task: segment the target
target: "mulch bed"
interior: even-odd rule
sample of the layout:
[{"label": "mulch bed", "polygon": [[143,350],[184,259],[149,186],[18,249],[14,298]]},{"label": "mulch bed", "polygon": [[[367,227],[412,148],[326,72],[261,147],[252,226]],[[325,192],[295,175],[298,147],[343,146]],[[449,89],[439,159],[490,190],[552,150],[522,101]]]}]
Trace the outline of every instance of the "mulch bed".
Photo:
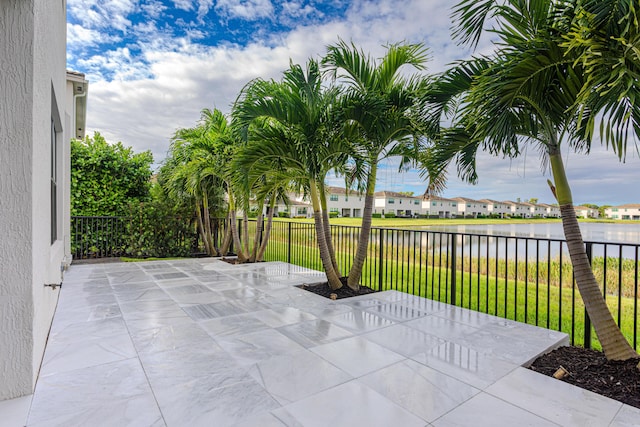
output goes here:
[{"label": "mulch bed", "polygon": [[640,371],[637,366],[640,359],[633,359],[625,361],[608,361],[602,352],[577,347],[568,346],[557,349],[536,359],[530,367],[534,371],[551,376],[562,366],[570,373],[561,380],[566,382],[635,407],[640,409]]},{"label": "mulch bed", "polygon": [[[299,288],[306,290],[330,299],[341,299],[378,292],[373,289],[362,285],[357,293],[347,286],[347,277],[342,277],[341,280],[343,286],[336,290],[331,289],[328,282],[298,285]],[[334,293],[335,298],[330,297]]]}]

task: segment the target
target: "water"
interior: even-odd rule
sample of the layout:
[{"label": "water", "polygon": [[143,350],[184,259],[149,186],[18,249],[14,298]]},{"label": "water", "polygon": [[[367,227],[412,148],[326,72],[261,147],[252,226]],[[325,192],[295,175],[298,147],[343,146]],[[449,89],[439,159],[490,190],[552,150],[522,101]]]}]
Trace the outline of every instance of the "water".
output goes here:
[{"label": "water", "polygon": [[[528,257],[557,258],[561,252],[568,258],[568,251],[565,243],[554,240],[564,240],[563,225],[559,223],[520,223],[481,225],[477,224],[459,225],[423,226],[412,228],[434,232],[472,234],[480,236],[457,236],[458,251],[463,251],[468,254],[477,252],[479,245],[481,253],[493,254],[497,252],[508,258],[513,258],[517,251],[521,257],[526,253]],[[602,223],[580,223],[584,242],[593,242],[591,254],[595,257],[618,257],[636,259],[640,241],[640,225],[636,224]],[[423,245],[427,238],[422,235]],[[544,239],[539,241],[535,239]]]},{"label": "water", "polygon": [[[557,239],[564,240],[563,224],[559,223],[528,223],[494,224],[482,225],[478,224],[460,225],[422,226],[416,228],[432,231],[477,234],[497,236],[526,237],[548,239]],[[640,244],[640,224],[634,223],[630,224],[612,223],[580,223],[580,227],[584,241],[606,243],[617,243]]]}]

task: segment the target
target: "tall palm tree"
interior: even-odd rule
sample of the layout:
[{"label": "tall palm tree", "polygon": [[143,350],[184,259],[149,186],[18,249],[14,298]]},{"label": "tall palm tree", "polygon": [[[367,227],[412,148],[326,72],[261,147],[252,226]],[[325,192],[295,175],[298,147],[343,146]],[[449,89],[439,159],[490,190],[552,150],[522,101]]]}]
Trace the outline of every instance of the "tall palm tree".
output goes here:
[{"label": "tall palm tree", "polygon": [[357,137],[352,140],[354,151],[360,155],[366,169],[365,190],[365,201],[362,224],[355,256],[348,278],[348,286],[353,289],[358,289],[368,248],[371,227],[375,188],[379,162],[387,157],[406,154],[408,146],[417,145],[420,131],[412,115],[421,110],[416,103],[418,90],[424,87],[427,80],[418,74],[407,78],[400,71],[405,66],[410,66],[417,70],[422,70],[427,59],[427,49],[421,44],[396,44],[388,46],[385,54],[378,62],[353,45],[340,41],[339,43],[328,47],[328,52],[322,63],[329,74],[335,79],[341,79],[347,87],[341,107],[343,118],[357,133]]},{"label": "tall palm tree", "polygon": [[462,177],[471,182],[476,181],[475,158],[478,149],[511,158],[521,155],[525,146],[532,145],[539,149],[544,164],[550,167],[554,180],[549,185],[560,206],[564,232],[579,290],[606,356],[610,359],[627,359],[637,356],[617,326],[607,306],[589,263],[574,208],[572,196],[561,155],[561,144],[567,144],[575,151],[588,151],[592,141],[594,124],[600,109],[614,109],[619,100],[602,92],[595,104],[583,95],[590,82],[589,68],[566,48],[566,23],[572,21],[573,2],[546,0],[462,0],[455,8],[454,17],[459,20],[455,34],[464,42],[477,43],[487,17],[493,17],[498,26],[492,31],[497,37],[495,52],[489,56],[462,62],[443,74],[428,98],[436,114],[443,114],[453,125],[443,130],[441,139],[425,154],[424,162],[429,175],[439,180],[447,165],[454,160]]},{"label": "tall palm tree", "polygon": [[332,115],[332,108],[335,103],[336,91],[332,88],[324,88],[318,62],[310,58],[305,69],[297,64],[291,64],[280,82],[259,79],[249,83],[242,92],[233,109],[234,118],[247,133],[248,145],[240,154],[238,161],[254,174],[263,175],[276,174],[280,177],[286,177],[295,188],[303,189],[310,197],[314,212],[314,220],[321,259],[330,285],[334,289],[340,288],[342,284],[328,245],[326,228],[323,222],[321,197],[323,185],[327,172],[345,161],[348,147],[336,134],[336,125]]}]

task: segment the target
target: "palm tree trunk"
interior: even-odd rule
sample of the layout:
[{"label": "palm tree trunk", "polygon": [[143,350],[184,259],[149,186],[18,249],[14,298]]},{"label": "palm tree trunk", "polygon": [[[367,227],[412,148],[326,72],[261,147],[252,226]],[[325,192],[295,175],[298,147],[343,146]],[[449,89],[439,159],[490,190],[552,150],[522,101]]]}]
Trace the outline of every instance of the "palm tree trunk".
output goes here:
[{"label": "palm tree trunk", "polygon": [[250,250],[248,224],[248,215],[247,213],[249,208],[248,205],[243,208],[243,223],[242,221],[243,227],[243,240],[242,240],[244,247],[243,251],[249,258]]},{"label": "palm tree trunk", "polygon": [[204,228],[200,202],[196,199],[196,210],[195,208],[196,213],[198,229],[204,245],[205,247],[205,252],[209,255],[211,255],[211,249],[209,245],[209,241],[206,238],[206,234]]},{"label": "palm tree trunk", "polygon": [[341,275],[336,258],[335,253],[334,247],[332,241],[330,222],[329,214],[327,204],[326,196],[326,192],[323,184],[321,184],[320,194],[319,194],[322,210],[322,223],[324,230],[327,246],[332,263],[337,275],[341,277]]},{"label": "palm tree trunk", "polygon": [[208,196],[204,191],[202,201],[203,199],[203,218],[205,234],[205,238],[208,242],[208,245],[210,249],[209,254],[211,256],[216,256],[217,254],[213,241],[212,235],[210,215],[209,212]]},{"label": "palm tree trunk", "polygon": [[[355,256],[351,269],[348,276],[348,286],[354,290],[358,290],[364,264],[366,260],[368,251],[370,232],[372,224],[372,216],[374,200],[375,185],[377,173],[377,163],[373,162],[367,178],[367,185],[363,215],[362,224]],[[380,244],[384,244],[381,240]]]},{"label": "palm tree trunk", "polygon": [[247,257],[244,255],[237,225],[235,206],[233,195],[229,193],[230,224],[234,247],[236,252],[238,263],[244,263],[247,261]]},{"label": "palm tree trunk", "polygon": [[[262,229],[264,221],[264,218],[261,211],[260,211],[257,218],[254,242],[251,255],[248,262],[256,262],[258,250],[259,249],[262,233]],[[263,203],[260,204],[263,205]]]},{"label": "palm tree trunk", "polygon": [[230,226],[231,220],[231,210],[227,215],[226,221],[225,234],[219,253],[223,256],[227,255],[232,241],[232,231]]},{"label": "palm tree trunk", "polygon": [[576,283],[588,314],[607,359],[612,360],[623,360],[638,357],[637,353],[632,349],[613,318],[590,265],[575,212],[570,189],[559,150],[549,155],[555,184],[555,188],[551,186],[560,206],[563,228],[573,267]]},{"label": "palm tree trunk", "polygon": [[274,194],[271,199],[270,203],[270,207],[264,234],[256,259],[258,262],[262,261],[267,247],[270,234],[272,227],[273,217],[275,205],[276,197]]},{"label": "palm tree trunk", "polygon": [[335,290],[342,287],[342,283],[334,268],[328,251],[324,230],[322,223],[322,216],[320,203],[318,195],[318,188],[315,180],[311,180],[310,185],[310,190],[313,208],[314,210],[314,220],[321,259],[328,281],[330,287]]}]

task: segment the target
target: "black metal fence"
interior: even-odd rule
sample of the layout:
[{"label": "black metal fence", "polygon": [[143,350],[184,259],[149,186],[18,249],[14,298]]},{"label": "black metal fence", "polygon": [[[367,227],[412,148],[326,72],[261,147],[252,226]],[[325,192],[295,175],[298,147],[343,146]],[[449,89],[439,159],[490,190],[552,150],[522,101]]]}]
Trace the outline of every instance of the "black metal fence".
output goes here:
[{"label": "black metal fence", "polygon": [[[376,290],[394,289],[486,313],[568,333],[572,344],[598,348],[599,346],[575,283],[566,243],[562,239],[504,236],[373,227],[371,231],[367,260],[364,266],[361,283]],[[586,242],[586,248],[594,271],[610,309],[622,331],[636,350],[639,346],[638,325],[640,321],[638,309],[639,256],[640,244]],[[73,217],[72,224],[74,258],[121,256],[129,254],[126,242],[135,241],[143,231],[127,225],[132,219],[108,217]],[[274,221],[265,257],[267,261],[279,260],[322,271],[313,223],[290,221]],[[333,225],[330,230],[341,274],[348,275],[355,253],[361,227]],[[189,238],[182,236],[182,247],[188,246],[191,252],[202,249],[193,230]],[[249,220],[249,240],[253,241],[257,221]],[[223,237],[224,220],[215,220],[220,229],[218,240]]]}]

